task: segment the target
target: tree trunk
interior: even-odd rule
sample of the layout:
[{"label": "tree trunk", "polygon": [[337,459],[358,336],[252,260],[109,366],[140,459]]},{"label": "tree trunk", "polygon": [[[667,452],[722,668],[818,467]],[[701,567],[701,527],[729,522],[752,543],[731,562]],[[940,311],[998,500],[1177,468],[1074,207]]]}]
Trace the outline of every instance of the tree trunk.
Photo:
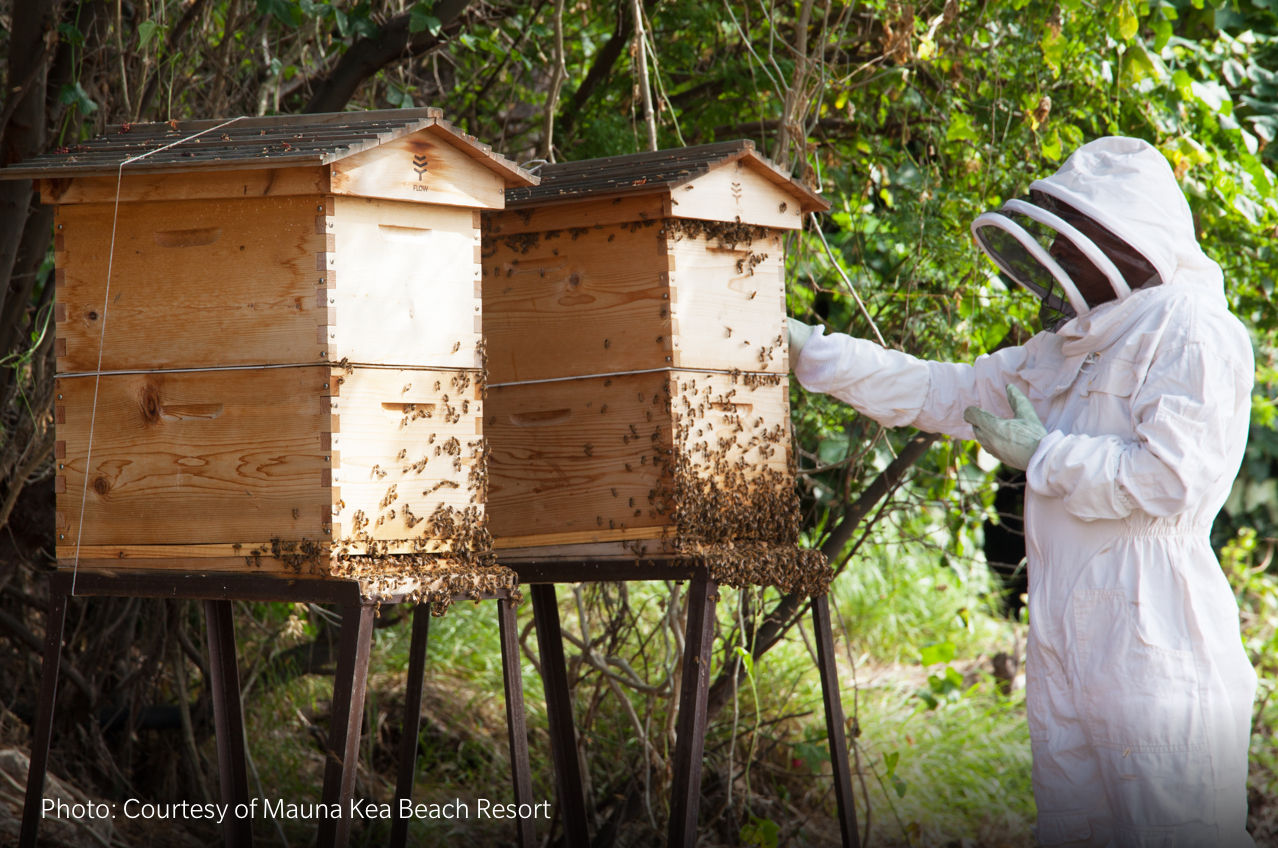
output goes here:
[{"label": "tree trunk", "polygon": [[[0,139],[0,165],[11,165],[40,152],[44,145],[46,121],[46,37],[51,37],[56,24],[52,0],[25,0],[14,5],[9,47],[8,96],[17,100],[6,104],[10,117]],[[32,182],[28,180],[0,180],[0,291],[5,291],[6,299],[18,295],[10,284],[16,256],[21,243],[32,197]]]}]

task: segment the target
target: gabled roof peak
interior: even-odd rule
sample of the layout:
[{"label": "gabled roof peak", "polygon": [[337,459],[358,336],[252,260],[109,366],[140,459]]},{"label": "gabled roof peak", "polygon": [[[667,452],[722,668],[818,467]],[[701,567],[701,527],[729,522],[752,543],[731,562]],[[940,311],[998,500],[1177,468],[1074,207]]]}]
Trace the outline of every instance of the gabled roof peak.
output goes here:
[{"label": "gabled roof peak", "polygon": [[546,165],[537,170],[541,182],[534,186],[507,188],[505,205],[509,210],[554,201],[644,193],[677,188],[721,167],[734,163],[751,168],[795,197],[799,202],[803,212],[823,211],[829,208],[828,202],[757,152],[753,141],[744,139],[732,141]]}]

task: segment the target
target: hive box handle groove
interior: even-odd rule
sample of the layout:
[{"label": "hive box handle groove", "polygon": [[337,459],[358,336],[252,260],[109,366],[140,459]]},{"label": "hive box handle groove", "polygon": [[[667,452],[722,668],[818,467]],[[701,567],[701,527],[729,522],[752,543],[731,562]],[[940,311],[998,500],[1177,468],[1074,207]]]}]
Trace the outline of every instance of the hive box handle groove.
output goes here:
[{"label": "hive box handle groove", "polygon": [[213,227],[181,230],[157,231],[153,234],[155,243],[161,247],[171,248],[205,246],[213,244],[221,238],[222,228]]},{"label": "hive box handle groove", "polygon": [[513,414],[509,416],[511,424],[517,427],[533,427],[552,426],[565,422],[570,418],[572,413],[571,409],[557,409],[553,410]]}]

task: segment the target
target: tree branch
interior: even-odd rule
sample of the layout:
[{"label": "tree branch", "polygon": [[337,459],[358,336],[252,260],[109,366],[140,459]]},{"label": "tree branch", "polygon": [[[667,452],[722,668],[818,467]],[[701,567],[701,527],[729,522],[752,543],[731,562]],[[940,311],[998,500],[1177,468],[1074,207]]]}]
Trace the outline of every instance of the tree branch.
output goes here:
[{"label": "tree branch", "polygon": [[579,114],[596,90],[602,86],[610,76],[613,67],[632,37],[632,28],[631,17],[626,11],[622,2],[617,5],[617,23],[614,33],[596,54],[589,70],[569,101],[569,105],[559,121],[559,131],[564,138],[568,137],[575,126]]},{"label": "tree branch", "polygon": [[[326,78],[318,85],[311,99],[301,111],[305,113],[341,112],[363,82],[387,65],[403,58],[411,58],[437,47],[444,39],[443,30],[436,36],[426,29],[416,33],[410,32],[411,12],[405,12],[389,19],[380,27],[376,35],[359,39],[349,48]],[[440,0],[432,10],[443,28],[453,23],[469,5],[470,0]]]}]

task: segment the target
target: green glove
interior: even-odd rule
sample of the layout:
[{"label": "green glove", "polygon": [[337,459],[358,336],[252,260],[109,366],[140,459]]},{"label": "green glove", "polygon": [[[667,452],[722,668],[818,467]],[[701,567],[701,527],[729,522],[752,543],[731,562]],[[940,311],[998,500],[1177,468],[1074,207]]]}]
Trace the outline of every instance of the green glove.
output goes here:
[{"label": "green glove", "polygon": [[1002,419],[977,406],[969,406],[964,413],[964,420],[973,427],[977,439],[984,449],[1006,465],[1022,470],[1026,470],[1040,442],[1047,432],[1035,412],[1030,402],[1017,388],[1009,384],[1007,388],[1008,401],[1015,414],[1013,419]]},{"label": "green glove", "polygon": [[789,337],[789,366],[792,372],[798,362],[801,351],[813,333],[815,328],[793,318],[787,317],[787,322]]}]

